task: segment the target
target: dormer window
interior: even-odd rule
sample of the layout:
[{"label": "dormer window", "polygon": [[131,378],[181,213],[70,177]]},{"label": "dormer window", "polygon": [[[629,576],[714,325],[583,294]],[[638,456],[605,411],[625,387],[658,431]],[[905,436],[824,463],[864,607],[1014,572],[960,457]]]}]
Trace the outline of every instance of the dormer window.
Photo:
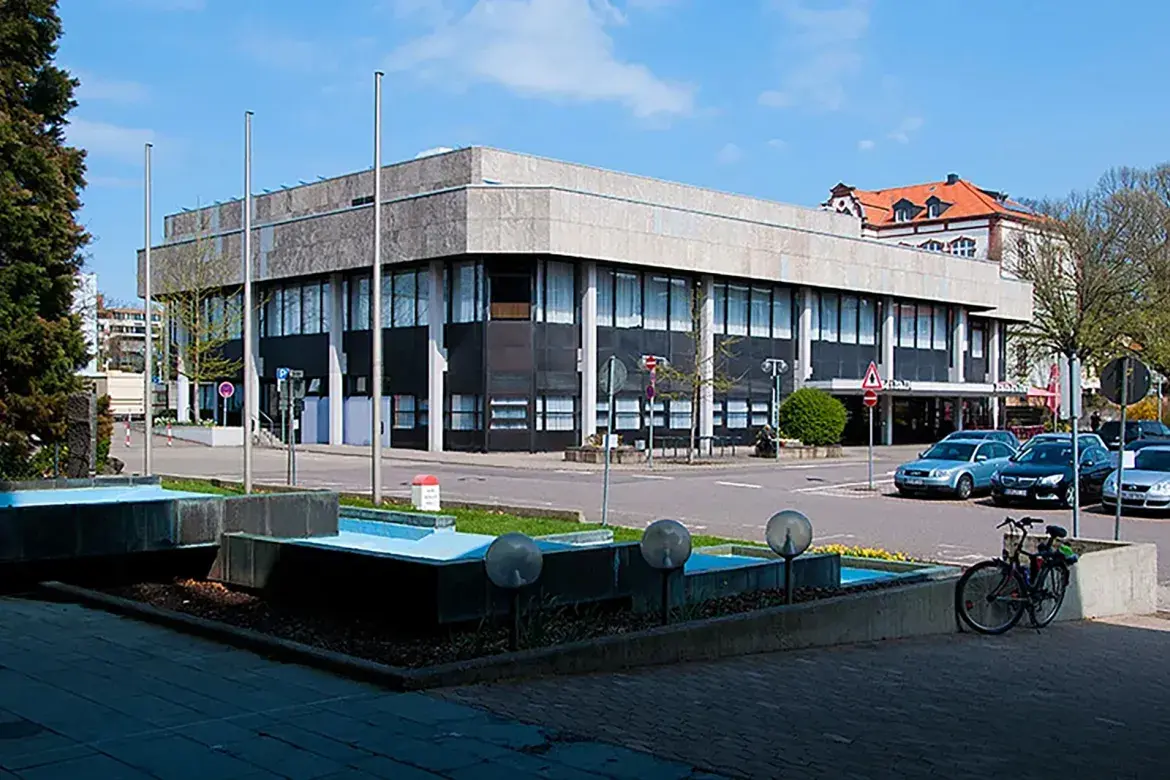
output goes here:
[{"label": "dormer window", "polygon": [[895,203],[893,207],[894,220],[897,224],[911,221],[921,208],[905,198]]},{"label": "dormer window", "polygon": [[938,252],[944,252],[944,246],[942,242],[935,240],[930,240],[920,245],[920,248],[927,251]]},{"label": "dormer window", "polygon": [[926,201],[927,213],[927,217],[930,219],[935,219],[941,217],[946,205],[938,198],[934,196]]}]

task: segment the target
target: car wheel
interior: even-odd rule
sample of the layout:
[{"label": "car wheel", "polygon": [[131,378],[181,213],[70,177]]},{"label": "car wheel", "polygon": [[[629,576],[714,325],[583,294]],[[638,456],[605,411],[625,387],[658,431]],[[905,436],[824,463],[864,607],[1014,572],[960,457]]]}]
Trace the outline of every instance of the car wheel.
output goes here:
[{"label": "car wheel", "polygon": [[1062,501],[1063,505],[1067,508],[1072,508],[1074,501],[1074,487],[1070,484],[1066,489]]},{"label": "car wheel", "polygon": [[964,474],[959,477],[955,491],[957,497],[961,500],[965,500],[969,499],[973,491],[973,480],[970,475]]}]

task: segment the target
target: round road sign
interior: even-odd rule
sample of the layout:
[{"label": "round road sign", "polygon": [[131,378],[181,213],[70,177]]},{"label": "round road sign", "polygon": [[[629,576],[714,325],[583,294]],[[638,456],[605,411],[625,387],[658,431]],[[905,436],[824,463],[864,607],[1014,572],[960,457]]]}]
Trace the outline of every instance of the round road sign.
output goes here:
[{"label": "round road sign", "polygon": [[[616,393],[620,392],[624,387],[628,377],[628,371],[623,362],[615,357],[611,357],[601,366],[598,372],[598,381],[601,392],[607,394],[611,392]],[[611,362],[612,366],[613,386],[611,391],[609,380]]]},{"label": "round road sign", "polygon": [[1128,358],[1117,358],[1109,362],[1102,371],[1100,377],[1101,386],[1100,393],[1116,404],[1120,404],[1122,399],[1122,381],[1123,361],[1128,360],[1129,368],[1128,386],[1126,390],[1126,405],[1134,404],[1143,399],[1149,393],[1151,381],[1150,373],[1146,366],[1137,358],[1132,356]]},{"label": "round road sign", "polygon": [[218,394],[225,399],[232,397],[235,391],[234,385],[230,382],[224,381],[218,385]]},{"label": "round road sign", "polygon": [[657,365],[657,360],[656,356],[652,355],[647,355],[644,359],[644,365],[646,370],[650,372],[655,372]]},{"label": "round road sign", "polygon": [[876,391],[869,389],[865,391],[863,398],[863,403],[868,407],[873,407],[877,405],[878,397]]}]

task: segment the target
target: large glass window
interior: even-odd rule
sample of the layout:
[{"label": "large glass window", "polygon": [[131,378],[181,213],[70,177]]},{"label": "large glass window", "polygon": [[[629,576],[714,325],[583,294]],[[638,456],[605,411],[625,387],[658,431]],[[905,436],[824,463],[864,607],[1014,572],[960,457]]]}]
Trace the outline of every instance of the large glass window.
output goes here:
[{"label": "large glass window", "polygon": [[809,336],[811,340],[815,341],[820,339],[820,297],[818,293],[810,291],[808,303],[811,315],[809,319],[809,327],[810,331]]},{"label": "large glass window", "polygon": [[615,398],[615,419],[614,424],[615,430],[637,430],[641,428],[640,397]]},{"label": "large glass window", "polygon": [[933,311],[932,307],[920,304],[917,308],[917,347],[920,349],[932,349],[932,333]]},{"label": "large glass window", "polygon": [[641,287],[639,273],[615,272],[615,326],[619,328],[638,328],[642,326]]},{"label": "large glass window", "polygon": [[454,394],[450,398],[450,430],[478,430],[482,428],[480,417],[480,405],[479,396]]},{"label": "large glass window", "polygon": [[661,400],[650,400],[646,400],[645,416],[648,421],[652,418],[652,424],[654,427],[661,428],[665,427],[665,402]]},{"label": "large glass window", "polygon": [[361,277],[350,281],[349,288],[351,293],[350,310],[351,317],[350,330],[356,331],[369,330],[371,325],[370,306],[370,277]]},{"label": "large glass window", "polygon": [[728,399],[726,403],[726,427],[729,429],[747,429],[749,420],[749,402],[745,399]]},{"label": "large glass window", "polygon": [[612,270],[607,268],[599,268],[597,272],[597,314],[599,326],[613,327],[614,323],[614,274]]},{"label": "large glass window", "polygon": [[984,350],[985,334],[982,325],[971,327],[970,342],[971,357],[975,359],[984,359]]},{"label": "large glass window", "polygon": [[858,325],[859,301],[857,297],[844,295],[841,299],[840,342],[846,344],[856,344],[858,337]]},{"label": "large glass window", "polygon": [[547,292],[545,303],[545,321],[551,323],[573,324],[575,318],[574,269],[570,263],[548,261],[545,265],[544,279]]},{"label": "large glass window", "polygon": [[[384,329],[390,328],[394,326],[393,314],[394,294],[394,274],[383,269],[380,279],[381,288],[379,301],[380,309],[380,326]],[[371,328],[374,326],[371,320]]]},{"label": "large glass window", "polygon": [[727,311],[727,304],[726,300],[727,292],[727,286],[724,284],[714,284],[712,294],[714,297],[714,318],[713,327],[714,333],[726,333]]},{"label": "large glass window", "polygon": [[915,306],[912,304],[897,304],[898,308],[898,346],[905,348],[913,348],[915,344],[916,323],[915,316]]},{"label": "large glass window", "polygon": [[415,429],[415,397],[411,395],[394,395],[393,400],[392,429]]},{"label": "large glass window", "polygon": [[[418,326],[425,326],[429,324],[430,301],[430,274],[429,269],[423,269],[418,272],[416,284],[416,320],[415,324]],[[440,290],[445,289],[440,286]]]},{"label": "large glass window", "polygon": [[303,333],[308,334],[321,333],[321,288],[319,283],[311,282],[303,286],[302,293],[302,303]]},{"label": "large glass window", "polygon": [[691,426],[692,402],[690,399],[675,399],[670,401],[669,410],[669,428],[676,429],[689,430]]},{"label": "large glass window", "polygon": [[667,330],[669,287],[669,278],[661,276],[647,275],[646,280],[644,322],[645,329],[662,331]]},{"label": "large glass window", "polygon": [[784,288],[777,288],[773,290],[772,335],[773,339],[792,339],[792,299],[791,290]]},{"label": "large glass window", "polygon": [[490,401],[490,420],[489,425],[491,430],[526,430],[528,426],[528,399],[523,397],[493,397]]},{"label": "large glass window", "polygon": [[869,298],[861,298],[859,302],[859,322],[858,343],[864,345],[874,345],[876,341],[876,308],[874,300]]},{"label": "large glass window", "polygon": [[753,337],[769,338],[771,334],[771,291],[766,288],[760,288],[752,287],[750,294],[750,321],[749,334]]},{"label": "large glass window", "polygon": [[457,262],[453,267],[451,278],[451,322],[456,323],[466,323],[479,321],[481,301],[479,294],[481,287],[479,280],[480,270],[477,262],[473,261]]},{"label": "large glass window", "polygon": [[323,281],[320,287],[320,332],[326,333],[330,332],[333,313],[333,303],[331,283],[328,281]]},{"label": "large glass window", "polygon": [[933,349],[943,351],[947,350],[948,340],[948,312],[946,306],[936,306],[934,309],[934,318]]},{"label": "large glass window", "polygon": [[727,288],[727,335],[744,336],[748,335],[748,287],[729,284]]},{"label": "large glass window", "polygon": [[416,317],[417,273],[413,271],[400,271],[393,274],[393,327],[411,327],[415,325]]},{"label": "large glass window", "polygon": [[297,335],[301,333],[301,289],[298,285],[284,287],[283,304],[283,335]]},{"label": "large glass window", "polygon": [[595,407],[595,417],[596,427],[600,430],[608,430],[609,426],[608,414],[609,410],[608,400],[599,400]]},{"label": "large glass window", "polygon": [[[546,396],[537,400],[543,412],[543,429],[549,431],[571,431],[575,429],[575,399],[571,397]],[[541,429],[538,422],[538,430]]]},{"label": "large glass window", "polygon": [[826,342],[836,342],[838,338],[838,312],[839,296],[834,293],[821,293],[820,340]]},{"label": "large glass window", "polygon": [[692,292],[690,279],[677,277],[670,280],[670,330],[676,332],[690,332],[692,328]]},{"label": "large glass window", "polygon": [[770,424],[770,401],[757,401],[753,400],[751,403],[751,425],[754,427],[760,427]]}]

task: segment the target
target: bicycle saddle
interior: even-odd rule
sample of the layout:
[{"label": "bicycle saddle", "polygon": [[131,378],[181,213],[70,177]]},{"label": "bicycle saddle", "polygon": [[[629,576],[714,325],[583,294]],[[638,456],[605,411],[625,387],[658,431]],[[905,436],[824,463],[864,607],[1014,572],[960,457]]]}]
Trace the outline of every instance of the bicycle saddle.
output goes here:
[{"label": "bicycle saddle", "polygon": [[1065,538],[1069,535],[1066,529],[1057,525],[1047,525],[1046,530],[1047,534],[1053,538],[1060,539]]}]

